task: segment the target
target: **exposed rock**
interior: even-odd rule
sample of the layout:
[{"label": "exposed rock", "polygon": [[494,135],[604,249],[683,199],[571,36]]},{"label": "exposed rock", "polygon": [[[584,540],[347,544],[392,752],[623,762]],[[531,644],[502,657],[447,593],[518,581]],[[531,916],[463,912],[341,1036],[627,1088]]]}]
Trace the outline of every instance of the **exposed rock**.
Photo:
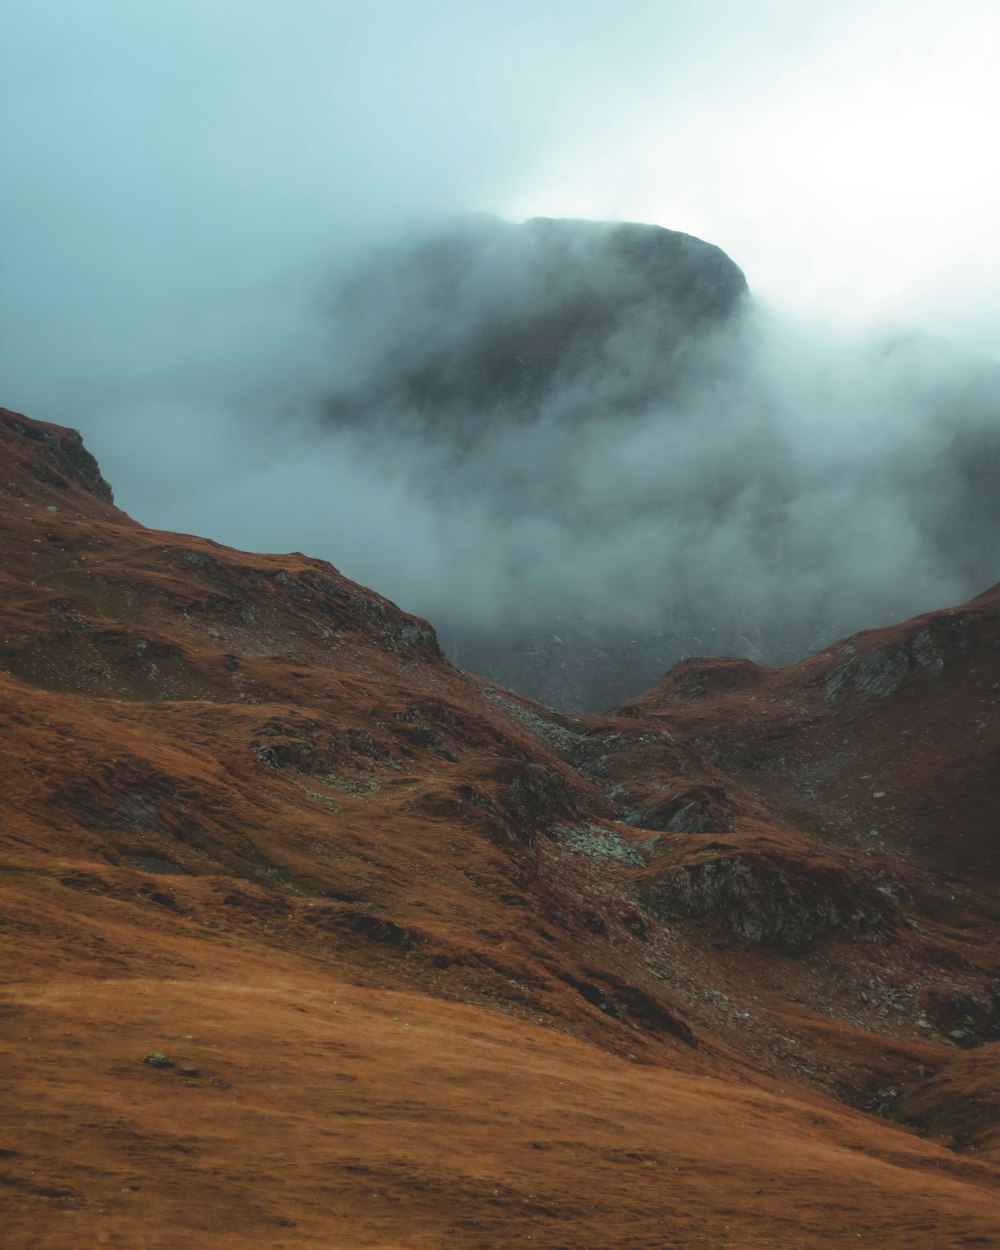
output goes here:
[{"label": "exposed rock", "polygon": [[741,944],[773,946],[789,954],[801,954],[823,937],[834,933],[853,938],[884,939],[898,923],[898,913],[890,901],[846,868],[805,858],[797,862],[784,853],[740,851],[735,845],[725,850],[708,843],[692,858],[651,867],[641,878],[639,897],[649,910],[663,919],[690,917],[718,919]]},{"label": "exposed rock", "polygon": [[101,474],[96,460],[84,446],[80,433],[76,430],[28,420],[19,414],[0,407],[0,422],[26,442],[26,450],[31,450],[31,443],[40,444],[44,455],[43,460],[27,459],[24,466],[42,483],[63,490],[67,489],[67,478],[77,482],[102,502],[110,504],[114,503],[112,489]]},{"label": "exposed rock", "polygon": [[293,739],[276,739],[265,744],[252,742],[251,747],[262,762],[276,768],[287,767],[308,768],[314,757],[315,752],[312,744],[306,741]]},{"label": "exposed rock", "polygon": [[923,991],[918,999],[921,1009],[934,1028],[958,1045],[972,1047],[1000,1040],[1000,993],[995,993],[987,1000],[985,996],[976,997],[944,985],[932,985]]},{"label": "exposed rock", "polygon": [[648,829],[685,833],[724,832],[732,829],[732,804],[724,789],[719,786],[694,785],[681,782],[645,808],[631,814],[634,818],[629,822]]},{"label": "exposed rock", "polygon": [[934,678],[943,671],[944,663],[937,651],[927,627],[916,630],[906,646],[891,643],[870,648],[831,673],[827,681],[827,699],[833,702],[851,689],[870,699],[884,699],[895,692],[911,672],[922,670]]}]

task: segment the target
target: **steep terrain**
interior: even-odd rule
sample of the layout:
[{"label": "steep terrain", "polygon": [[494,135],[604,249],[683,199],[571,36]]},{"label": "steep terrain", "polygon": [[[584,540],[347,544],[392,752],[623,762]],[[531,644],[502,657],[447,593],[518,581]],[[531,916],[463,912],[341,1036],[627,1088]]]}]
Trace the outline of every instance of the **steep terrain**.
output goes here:
[{"label": "steep terrain", "polygon": [[858,638],[783,671],[723,660],[682,664],[647,694],[603,716],[565,717],[453,668],[428,625],[305,555],[251,556],[196,538],[147,530],[122,513],[76,433],[3,411],[0,420],[3,581],[0,614],[0,712],[6,745],[0,861],[4,1115],[0,1145],[6,1235],[11,1246],[328,1246],[763,1247],[994,1245],[999,1237],[996,783],[1000,595]]}]

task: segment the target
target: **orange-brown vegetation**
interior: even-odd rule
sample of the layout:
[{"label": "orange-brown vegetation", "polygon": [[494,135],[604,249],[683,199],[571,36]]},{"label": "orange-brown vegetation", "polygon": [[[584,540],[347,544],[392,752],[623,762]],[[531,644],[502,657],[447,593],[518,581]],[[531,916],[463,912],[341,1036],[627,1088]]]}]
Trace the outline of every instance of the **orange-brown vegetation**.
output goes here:
[{"label": "orange-brown vegetation", "polygon": [[2,1100],[0,1190],[5,1244],[15,1247],[546,1247],[550,1250],[860,1246],[939,1249],[1000,1244],[997,780],[1000,775],[1000,592],[889,630],[871,631],[785,670],[720,659],[681,664],[647,694],[603,716],[564,717],[452,668],[429,627],[314,558],[241,554],[205,540],[147,530],[116,509],[96,467],[73,432],[0,413],[0,718],[5,742],[0,873]]}]

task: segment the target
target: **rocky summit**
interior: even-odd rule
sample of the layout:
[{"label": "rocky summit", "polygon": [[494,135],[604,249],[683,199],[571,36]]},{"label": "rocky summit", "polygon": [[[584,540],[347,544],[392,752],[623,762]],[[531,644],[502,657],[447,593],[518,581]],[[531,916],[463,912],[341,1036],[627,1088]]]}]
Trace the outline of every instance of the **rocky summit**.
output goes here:
[{"label": "rocky summit", "polygon": [[[613,377],[613,407],[627,413],[654,395],[672,392],[693,373],[690,349],[702,337],[737,318],[749,291],[744,273],[719,247],[687,234],[648,224],[538,218],[516,225],[485,214],[459,220],[415,243],[381,251],[359,266],[332,301],[331,313],[349,338],[351,350],[328,400],[329,419],[366,421],[385,411],[403,413],[409,421],[447,432],[465,446],[497,420],[523,421],[536,417],[557,392]],[[628,367],[618,356],[624,341],[638,366]]]},{"label": "rocky summit", "polygon": [[198,538],[146,529],[121,512],[78,434],[2,412],[0,706],[5,745],[0,900],[5,1111],[0,1133],[5,1243],[25,1247],[502,1247],[783,1249],[862,1245],[927,1250],[1000,1242],[1000,850],[996,837],[1000,765],[1000,589],[896,627],[861,633],[787,668],[710,657],[679,664],[649,690],[601,715],[563,715],[452,666],[429,625],[307,555],[248,555]]}]

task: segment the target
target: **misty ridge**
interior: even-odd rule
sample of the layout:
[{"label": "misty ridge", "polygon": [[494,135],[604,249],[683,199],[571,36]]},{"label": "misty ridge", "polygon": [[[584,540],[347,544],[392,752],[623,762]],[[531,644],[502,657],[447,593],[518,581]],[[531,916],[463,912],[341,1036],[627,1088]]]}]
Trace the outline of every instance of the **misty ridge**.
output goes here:
[{"label": "misty ridge", "polygon": [[195,307],[169,358],[136,350],[123,357],[117,393],[76,391],[77,412],[124,504],[150,524],[201,532],[246,549],[307,551],[432,622],[450,656],[462,666],[563,709],[602,708],[640,691],[686,654],[733,654],[772,664],[794,660],[847,634],[966,599],[996,583],[1000,509],[1000,365],[921,334],[855,338],[783,319],[755,299],[739,266],[712,244],[655,226],[540,219],[516,225],[480,214],[343,248],[300,268],[252,299]]},{"label": "misty ridge", "polygon": [[346,572],[431,620],[458,662],[561,707],[596,706],[635,692],[687,653],[738,654],[769,664],[793,660],[847,633],[969,597],[995,581],[1000,508],[1000,367],[920,335],[874,343],[832,339],[784,322],[756,303],[739,268],[716,247],[660,227],[536,219],[518,226],[480,215],[371,253],[324,294],[319,313],[329,322],[329,376],[300,444],[310,463],[296,489],[311,488],[316,548]]},{"label": "misty ridge", "polygon": [[[628,4],[303,4],[159,3],[97,6],[41,0],[18,8],[0,86],[13,119],[0,138],[11,193],[3,202],[3,403],[39,419],[79,426],[126,509],[151,526],[202,533],[242,549],[313,552],[433,623],[457,662],[562,707],[603,707],[641,689],[684,654],[730,652],[771,664],[795,658],[852,631],[966,599],[997,580],[998,363],[910,331],[846,332],[777,313],[767,297],[856,325],[899,314],[995,352],[997,265],[993,239],[1000,175],[982,156],[996,127],[995,8],[974,0],[941,19],[940,5],[907,5],[904,39],[895,5]],[[445,216],[466,205],[679,223],[711,242],[656,227],[596,221]]]}]

